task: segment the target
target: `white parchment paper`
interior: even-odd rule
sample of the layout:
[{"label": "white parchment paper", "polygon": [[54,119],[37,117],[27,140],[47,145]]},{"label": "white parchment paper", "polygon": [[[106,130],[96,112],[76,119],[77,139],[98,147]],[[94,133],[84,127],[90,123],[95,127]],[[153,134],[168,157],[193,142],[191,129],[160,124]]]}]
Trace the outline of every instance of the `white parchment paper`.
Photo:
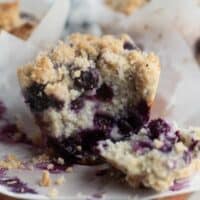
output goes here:
[{"label": "white parchment paper", "polygon": [[[141,44],[146,51],[155,51],[161,58],[162,69],[160,82],[157,96],[152,113],[152,117],[165,117],[172,121],[177,121],[181,126],[200,125],[200,72],[192,53],[189,41],[185,39],[187,34],[187,29],[184,33],[178,28],[174,28],[170,20],[164,16],[162,12],[159,16],[145,14],[149,17],[144,17],[144,14],[149,12],[143,10],[141,13],[137,12],[137,17],[128,19],[121,17],[118,25],[106,31],[114,33],[127,32],[135,39],[136,43]],[[73,173],[64,173],[65,181],[63,185],[59,186],[53,185],[48,188],[43,188],[38,185],[42,172],[39,170],[30,171],[18,170],[12,170],[8,172],[10,176],[17,176],[23,181],[36,190],[39,194],[35,195],[23,194],[16,194],[11,192],[6,188],[0,185],[0,192],[6,194],[23,199],[49,199],[49,192],[52,188],[56,188],[59,192],[56,199],[75,200],[98,199],[96,194],[102,195],[102,199],[109,200],[120,199],[118,200],[137,199],[149,199],[174,195],[186,192],[191,192],[200,190],[200,175],[195,175],[187,187],[179,191],[173,192],[169,191],[163,193],[157,194],[149,190],[134,190],[127,186],[117,182],[116,180],[105,177],[96,177],[96,170],[101,167],[92,167],[75,166]],[[7,114],[10,119],[14,119],[16,115],[20,116],[28,133],[33,132],[33,121],[29,111],[23,102],[16,76],[16,71],[19,66],[33,59],[40,48],[39,35],[45,32],[42,25],[41,32],[37,36],[35,40],[24,42],[4,32],[0,36],[0,74],[2,74],[0,81],[0,99],[8,107]],[[32,153],[33,149],[20,145],[9,145],[0,143],[0,157],[4,157],[8,153],[14,153],[19,157],[26,160]],[[42,46],[46,46],[47,43],[56,41],[49,37]],[[53,181],[62,174],[51,175]],[[50,15],[52,18],[57,13],[52,11]],[[191,41],[196,37],[189,33]],[[56,7],[60,9],[60,4]],[[165,12],[170,12],[167,8]],[[185,26],[189,25],[185,22]],[[151,9],[147,7],[144,9]]]}]

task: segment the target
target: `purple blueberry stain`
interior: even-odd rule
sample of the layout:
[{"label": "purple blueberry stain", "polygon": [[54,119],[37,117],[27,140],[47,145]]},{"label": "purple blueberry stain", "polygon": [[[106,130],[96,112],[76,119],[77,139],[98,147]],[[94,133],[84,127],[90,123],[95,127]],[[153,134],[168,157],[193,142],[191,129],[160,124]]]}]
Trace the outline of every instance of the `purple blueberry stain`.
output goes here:
[{"label": "purple blueberry stain", "polygon": [[84,98],[80,96],[81,97],[79,97],[71,102],[70,105],[71,110],[72,110],[78,113],[84,106]]},{"label": "purple blueberry stain", "polygon": [[167,133],[171,131],[170,125],[168,123],[161,119],[155,119],[157,120],[152,120],[149,124],[148,126],[150,130],[150,136],[152,139],[156,139],[163,135],[167,136],[166,135]]},{"label": "purple blueberry stain", "polygon": [[51,107],[57,109],[57,110],[61,110],[63,108],[64,104],[64,102],[58,99],[52,95],[50,96],[46,95],[44,91],[45,87],[46,86],[41,84],[35,83],[34,82],[31,86],[24,91],[25,101],[29,106],[32,112],[42,112],[47,109]]},{"label": "purple blueberry stain", "polygon": [[132,148],[133,152],[143,155],[143,154],[148,152],[152,150],[153,148],[153,146],[152,141],[134,140],[136,141],[132,141]]},{"label": "purple blueberry stain", "polygon": [[109,102],[113,100],[111,99],[115,96],[114,95],[112,88],[105,83],[104,83],[100,86],[101,87],[97,89],[96,94],[96,98],[101,101],[105,102]]},{"label": "purple blueberry stain", "polygon": [[74,83],[76,87],[80,89],[84,89],[86,91],[91,90],[97,87],[98,85],[99,80],[99,76],[97,70],[95,69],[89,68],[88,71],[82,71],[80,77],[74,79]]},{"label": "purple blueberry stain", "polygon": [[0,178],[4,177],[6,174],[7,169],[4,168],[0,168]]},{"label": "purple blueberry stain", "polygon": [[26,193],[37,194],[37,192],[33,189],[27,186],[27,184],[21,181],[19,178],[15,177],[13,178],[5,176],[6,177],[1,177],[0,180],[0,184],[9,188],[12,192],[17,193],[21,193],[25,194]]},{"label": "purple blueberry stain", "polygon": [[161,148],[159,148],[159,150],[165,153],[167,153],[171,152],[172,148],[172,143],[168,142],[170,141],[165,141]]},{"label": "purple blueberry stain", "polygon": [[171,191],[177,191],[182,189],[188,186],[189,185],[189,181],[186,177],[186,179],[175,180],[173,184],[170,188]]},{"label": "purple blueberry stain", "polygon": [[[34,166],[38,169],[44,170],[48,170],[50,173],[54,174],[57,174],[65,172],[68,166],[64,165],[66,164],[62,165],[61,165],[55,162],[40,162],[42,163],[38,163]],[[53,167],[50,167],[51,166]]]}]

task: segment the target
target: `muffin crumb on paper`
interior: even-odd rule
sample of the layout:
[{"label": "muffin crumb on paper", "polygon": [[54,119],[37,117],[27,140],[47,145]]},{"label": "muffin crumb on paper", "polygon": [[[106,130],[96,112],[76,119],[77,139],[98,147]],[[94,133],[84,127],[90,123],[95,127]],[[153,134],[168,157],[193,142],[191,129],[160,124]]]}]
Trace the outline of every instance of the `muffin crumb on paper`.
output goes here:
[{"label": "muffin crumb on paper", "polygon": [[43,187],[49,187],[52,183],[52,179],[51,179],[49,171],[45,170],[42,172],[42,176],[40,182],[39,180],[39,185]]},{"label": "muffin crumb on paper", "polygon": [[12,154],[7,154],[9,155],[6,155],[5,159],[1,160],[0,161],[0,168],[11,169],[20,169],[24,168],[24,166],[22,162],[22,161],[19,160],[16,156]]}]

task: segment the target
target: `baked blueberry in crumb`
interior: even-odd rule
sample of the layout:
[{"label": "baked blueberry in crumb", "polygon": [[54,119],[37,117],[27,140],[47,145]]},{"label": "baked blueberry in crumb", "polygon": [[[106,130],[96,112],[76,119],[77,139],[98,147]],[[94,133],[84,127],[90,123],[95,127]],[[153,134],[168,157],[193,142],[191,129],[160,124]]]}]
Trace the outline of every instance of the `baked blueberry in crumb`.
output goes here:
[{"label": "baked blueberry in crumb", "polygon": [[119,37],[107,35],[101,37],[84,34],[74,34],[68,37],[67,43],[61,42],[55,47],[37,57],[34,61],[18,70],[19,81],[27,104],[31,110],[39,126],[49,145],[53,150],[67,161],[84,164],[90,164],[102,160],[96,149],[98,143],[103,140],[110,139],[115,142],[128,139],[148,123],[150,108],[153,103],[158,83],[160,72],[160,65],[158,57],[152,53],[144,53],[138,50],[129,36],[123,35]]},{"label": "baked blueberry in crumb", "polygon": [[137,48],[134,44],[128,41],[126,41],[123,46],[125,48],[123,49],[129,50],[133,50]]},{"label": "baked blueberry in crumb", "polygon": [[161,135],[165,135],[169,132],[170,132],[171,129],[169,124],[167,123],[162,119],[155,119],[157,120],[152,120],[149,124],[148,126],[150,130],[150,137],[153,139],[159,138]]},{"label": "baked blueberry in crumb", "polygon": [[122,118],[123,119],[119,119],[117,123],[119,130],[120,134],[126,137],[128,137],[133,133],[133,129],[131,125],[130,125],[126,119]]},{"label": "baked blueberry in crumb", "polygon": [[84,106],[84,98],[81,96],[71,102],[70,107],[70,108],[76,112],[79,112]]},{"label": "baked blueberry in crumb", "polygon": [[63,108],[64,104],[64,102],[57,99],[56,97],[52,96],[47,96],[44,92],[45,85],[34,83],[31,86],[25,90],[24,94],[25,98],[25,102],[29,105],[32,112],[41,112],[51,107],[57,109],[57,110],[61,110]]},{"label": "baked blueberry in crumb", "polygon": [[112,129],[114,125],[114,118],[110,115],[106,113],[96,113],[94,116],[94,124],[95,128],[96,128],[103,131],[107,132],[111,132]]},{"label": "baked blueberry in crumb", "polygon": [[114,94],[112,88],[110,87],[105,83],[104,83],[100,86],[101,87],[97,89],[96,94],[97,99],[101,101],[108,102],[106,101],[111,101],[114,96]]},{"label": "baked blueberry in crumb", "polygon": [[131,126],[133,130],[133,131],[137,132],[138,131],[142,128],[142,126],[148,122],[149,118],[150,111],[148,110],[150,110],[146,103],[143,101],[142,101],[136,106],[135,106],[128,108],[127,114],[128,112],[127,121]]},{"label": "baked blueberry in crumb", "polygon": [[74,82],[75,86],[79,88],[79,89],[90,90],[96,88],[98,85],[98,80],[99,80],[97,71],[94,69],[88,69],[88,71],[82,71],[80,77],[74,79]]},{"label": "baked blueberry in crumb", "polygon": [[78,134],[80,136],[81,140],[82,147],[87,153],[87,151],[92,152],[94,151],[98,142],[106,139],[107,138],[108,138],[107,134],[104,131],[96,129],[92,129],[94,130],[84,130]]}]

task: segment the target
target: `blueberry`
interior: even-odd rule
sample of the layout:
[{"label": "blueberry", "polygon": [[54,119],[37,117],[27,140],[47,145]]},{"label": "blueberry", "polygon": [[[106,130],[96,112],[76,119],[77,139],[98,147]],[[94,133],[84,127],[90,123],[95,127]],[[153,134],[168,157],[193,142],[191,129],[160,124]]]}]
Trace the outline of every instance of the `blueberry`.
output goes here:
[{"label": "blueberry", "polygon": [[132,131],[133,131],[133,129],[130,124],[125,120],[127,119],[122,119],[124,118],[120,119],[119,119],[117,123],[119,130],[121,135],[126,136],[130,136]]},{"label": "blueberry", "polygon": [[143,126],[144,122],[143,124],[143,119],[141,117],[139,113],[133,110],[131,111],[129,111],[127,121],[131,126],[134,132],[135,130],[135,132],[139,131],[139,129]]},{"label": "blueberry", "polygon": [[135,109],[140,116],[143,122],[143,124],[147,123],[149,121],[150,115],[150,108],[147,104],[146,101],[142,100],[141,100],[135,108]]},{"label": "blueberry", "polygon": [[114,94],[112,88],[110,87],[105,83],[103,83],[100,88],[97,89],[96,94],[97,99],[101,101],[107,102],[111,101],[114,96]]},{"label": "blueberry", "polygon": [[52,96],[49,96],[44,93],[45,85],[34,83],[31,86],[25,90],[24,94],[25,98],[25,102],[29,105],[32,112],[41,112],[49,108],[50,107],[54,108],[58,110],[60,110],[63,108],[64,104],[64,102],[51,95]]},{"label": "blueberry", "polygon": [[170,132],[171,129],[169,124],[163,120],[161,119],[155,119],[157,120],[152,120],[149,124],[148,126],[150,130],[150,137],[153,139],[159,138],[161,135],[165,135],[166,136],[168,132]]},{"label": "blueberry", "polygon": [[82,147],[84,151],[93,152],[94,152],[95,149],[97,144],[99,141],[107,139],[108,136],[107,135],[104,131],[97,129],[87,129],[89,130],[84,130],[79,133],[81,140]]},{"label": "blueberry", "polygon": [[78,151],[77,146],[81,145],[80,144],[80,142],[76,137],[62,138],[57,138],[59,139],[51,138],[49,136],[48,140],[48,144],[49,146],[54,148],[56,153],[60,156],[64,158],[67,165],[68,164],[72,164],[77,163],[81,160],[80,159],[79,157],[81,153]]},{"label": "blueberry", "polygon": [[136,49],[136,46],[132,43],[129,41],[125,41],[123,47],[124,49],[128,50],[132,50]]},{"label": "blueberry", "polygon": [[98,78],[98,73],[96,69],[91,69],[91,68],[87,71],[82,71],[80,77],[74,79],[74,83],[77,88],[87,90],[85,91],[91,90],[97,87],[98,86],[99,76]]},{"label": "blueberry", "polygon": [[83,97],[78,97],[78,98],[72,101],[70,105],[70,108],[76,112],[79,112],[84,106],[84,101]]},{"label": "blueberry", "polygon": [[114,124],[114,120],[112,116],[106,113],[96,113],[94,117],[94,125],[97,129],[107,132],[111,132],[112,129]]}]

